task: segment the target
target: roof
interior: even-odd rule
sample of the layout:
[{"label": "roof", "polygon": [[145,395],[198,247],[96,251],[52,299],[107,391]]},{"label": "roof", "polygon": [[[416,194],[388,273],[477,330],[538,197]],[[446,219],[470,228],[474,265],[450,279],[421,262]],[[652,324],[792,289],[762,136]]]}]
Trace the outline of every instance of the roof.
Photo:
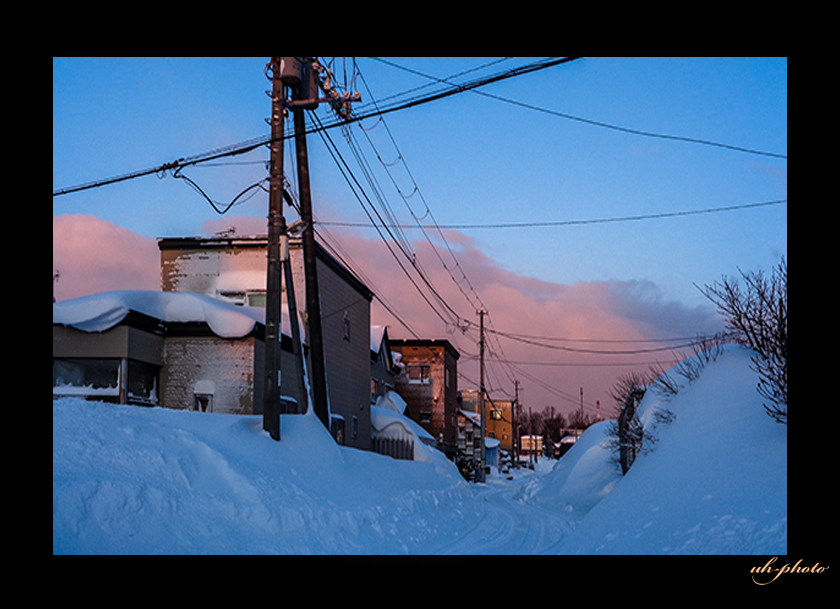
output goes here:
[{"label": "roof", "polygon": [[372,325],[370,329],[370,349],[372,353],[379,354],[382,349],[384,341],[387,335],[387,326],[383,325]]},{"label": "roof", "polygon": [[392,346],[397,347],[401,346],[418,347],[430,347],[441,346],[453,356],[456,360],[460,358],[460,354],[454,346],[446,339],[393,339],[392,337],[391,342]]},{"label": "roof", "polygon": [[[53,324],[69,326],[85,332],[103,332],[123,322],[132,311],[168,323],[206,323],[214,334],[224,338],[240,338],[249,335],[257,329],[264,329],[265,309],[235,305],[206,296],[188,293],[125,290],[100,293],[64,301],[53,303]],[[289,328],[288,312],[284,310],[281,328]]]}]

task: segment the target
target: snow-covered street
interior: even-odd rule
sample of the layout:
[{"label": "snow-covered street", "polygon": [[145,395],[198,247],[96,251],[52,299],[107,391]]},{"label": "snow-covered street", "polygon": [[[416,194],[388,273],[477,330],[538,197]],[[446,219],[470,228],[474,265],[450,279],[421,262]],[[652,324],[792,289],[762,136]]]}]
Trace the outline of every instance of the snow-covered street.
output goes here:
[{"label": "snow-covered street", "polygon": [[[476,490],[477,516],[468,530],[459,532],[457,540],[443,545],[440,549],[441,554],[554,554],[565,536],[570,530],[568,516],[561,512],[545,510],[516,499],[520,486],[513,482],[492,483]],[[549,469],[543,469],[536,476],[544,474]]]},{"label": "snow-covered street", "polygon": [[[757,392],[747,350],[732,348],[668,403],[674,421],[653,430],[659,439],[654,450],[642,455],[623,478],[603,442],[607,421],[592,426],[560,461],[540,460],[535,470],[517,470],[512,481],[494,471],[485,484],[468,484],[442,454],[431,463],[395,460],[378,454],[338,446],[314,415],[282,415],[282,440],[274,443],[262,429],[261,417],[228,415],[104,404],[70,398],[53,401],[53,552],[57,554],[270,554],[785,554],[787,549],[787,428],[766,417]],[[654,395],[645,398],[640,409],[656,408]]]}]

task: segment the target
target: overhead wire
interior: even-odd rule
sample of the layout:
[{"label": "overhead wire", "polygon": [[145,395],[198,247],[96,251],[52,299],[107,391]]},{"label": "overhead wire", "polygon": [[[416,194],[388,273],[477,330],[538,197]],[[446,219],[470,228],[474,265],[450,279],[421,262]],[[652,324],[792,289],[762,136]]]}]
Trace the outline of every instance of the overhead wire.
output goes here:
[{"label": "overhead wire", "polygon": [[[786,204],[788,199],[780,199],[753,203],[741,204],[695,210],[689,210],[604,218],[569,220],[477,224],[444,224],[426,225],[425,228],[432,228],[458,230],[489,229],[529,228],[601,224],[680,217],[718,213]],[[328,221],[324,225],[330,226],[354,228],[366,227],[368,225],[356,222]],[[401,224],[398,228],[405,229],[419,228],[410,224]]]},{"label": "overhead wire", "polygon": [[[396,312],[392,304],[388,302],[374,283],[351,258],[341,245],[328,230],[318,226],[317,214],[313,212],[313,231],[319,236],[321,245],[353,274],[361,279],[363,283],[371,289],[374,298],[413,336],[419,340],[420,336],[416,331],[403,317]],[[300,206],[293,189],[289,187],[284,190],[289,196],[288,201],[300,216]],[[290,155],[291,168],[296,164],[296,155]],[[289,173],[294,176],[294,171]]]},{"label": "overhead wire", "polygon": [[[306,134],[364,120],[368,118],[419,106],[436,101],[489,84],[556,66],[579,59],[578,57],[560,57],[536,62],[452,86],[423,97],[410,98],[386,107],[355,114],[343,119],[337,119],[330,123],[307,129]],[[188,157],[182,157],[176,160],[153,167],[59,189],[53,190],[53,197],[60,196],[108,185],[214,160],[247,153],[273,142],[272,136],[262,136]],[[294,134],[286,132],[281,139],[290,139]]]},{"label": "overhead wire", "polygon": [[[385,119],[380,115],[380,120],[376,126],[381,122],[397,154],[397,158],[392,165],[400,161],[413,186],[412,194],[407,196],[402,192],[390,168],[390,164],[384,162],[380,153],[369,134],[369,129],[361,128],[368,143],[385,170],[394,187],[403,200],[406,208],[443,267],[469,303],[473,306],[474,310],[485,308],[480,298],[467,277],[446,237],[438,227],[438,233],[450,256],[455,269],[460,270],[462,279],[468,285],[468,290],[465,290],[461,283],[455,276],[451,267],[443,259],[437,248],[421,223],[421,219],[430,218],[433,226],[438,226],[434,216],[396,141]],[[407,200],[416,193],[424,207],[423,216],[419,218]],[[360,70],[359,76],[368,93],[374,106],[378,108],[378,103]],[[471,299],[469,293],[474,294],[474,299]],[[359,127],[363,127],[360,122]]]},{"label": "overhead wire", "polygon": [[[325,130],[319,130],[318,132],[340,172],[358,201],[390,253],[398,264],[400,268],[435,314],[446,324],[453,324],[453,319],[448,317],[445,310],[443,312],[436,307],[409,272],[400,257],[394,250],[391,244],[394,239],[393,234],[391,240],[387,239],[381,229],[382,219],[363,187],[355,176],[333,141]],[[424,276],[420,274],[421,278],[440,302],[445,303],[441,296],[435,292]],[[313,120],[319,122],[318,117],[312,113]],[[381,220],[379,224],[374,219],[374,214]],[[408,257],[404,251],[400,250],[404,256]],[[382,227],[387,232],[387,227]],[[453,313],[457,319],[457,314]]]},{"label": "overhead wire", "polygon": [[[406,208],[428,243],[432,251],[466,300],[476,312],[483,310],[487,316],[488,324],[492,324],[487,308],[481,299],[460,263],[453,249],[438,224],[431,209],[410,169],[406,160],[386,120],[380,115],[375,125],[367,129],[361,122],[359,126],[372,150],[387,174],[394,188],[403,200]],[[485,341],[487,360],[485,384],[493,390],[493,380],[494,374],[491,369],[496,362],[500,366],[503,374],[512,385],[515,379],[505,364],[505,357],[501,343],[496,340],[496,346],[491,346],[485,335]],[[381,124],[384,128],[396,154],[395,162],[389,163],[384,161],[369,133]],[[437,232],[449,255],[451,262],[446,262],[421,222],[425,217],[431,220],[431,228],[437,228]],[[404,194],[391,170],[398,162],[402,164],[413,188],[410,195]],[[423,206],[423,214],[420,218],[408,201],[416,193]],[[378,108],[379,104],[363,75],[359,69],[359,76],[373,105]],[[458,325],[461,332],[466,334],[471,326],[475,329],[474,325],[465,319]],[[499,62],[495,61],[460,73],[465,74]],[[500,385],[495,389],[509,395]],[[460,271],[460,279],[455,275],[455,271]]]},{"label": "overhead wire", "polygon": [[[259,188],[267,192],[269,191],[263,185],[269,181],[267,177],[247,187],[232,199],[228,204],[224,205],[210,198],[198,184],[190,178],[180,173],[183,168],[178,168],[173,173],[173,177],[177,179],[181,179],[188,183],[191,187],[203,197],[219,215],[225,215],[236,203],[243,203],[248,200],[256,194],[256,189]],[[241,198],[251,191],[251,194],[249,197],[240,201]]]},{"label": "overhead wire", "polygon": [[[473,93],[499,101],[558,117],[591,125],[634,135],[711,146],[756,155],[778,158],[787,159],[787,155],[772,152],[768,152],[699,138],[659,133],[626,127],[564,113],[490,93],[486,91],[472,90]],[[453,84],[446,79],[439,78],[378,57],[371,58],[386,65],[445,84]]]}]

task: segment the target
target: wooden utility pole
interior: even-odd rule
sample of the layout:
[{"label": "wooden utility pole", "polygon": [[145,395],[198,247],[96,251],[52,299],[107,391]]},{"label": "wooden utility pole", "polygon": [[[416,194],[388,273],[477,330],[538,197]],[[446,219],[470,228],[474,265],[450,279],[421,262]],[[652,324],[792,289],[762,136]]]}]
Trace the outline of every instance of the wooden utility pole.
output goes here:
[{"label": "wooden utility pole", "polygon": [[511,409],[512,413],[512,453],[515,468],[519,469],[519,455],[521,451],[521,447],[519,445],[519,437],[517,431],[517,420],[516,411],[519,405],[519,380],[514,380],[515,386],[515,398]]},{"label": "wooden utility pole", "polygon": [[306,143],[304,110],[296,106],[293,110],[294,119],[299,193],[300,214],[304,225],[302,237],[305,285],[306,310],[309,333],[312,399],[315,414],[329,431],[330,426],[325,364],[316,262],[315,244],[309,175],[307,143]]},{"label": "wooden utility pole", "polygon": [[485,371],[484,354],[485,348],[484,321],[485,309],[479,310],[480,322],[480,379],[479,402],[480,426],[480,470],[476,478],[476,482],[485,482],[486,478],[486,468],[485,435],[486,431],[485,412]]},{"label": "wooden utility pole", "polygon": [[[301,337],[299,319],[294,286],[293,273],[288,254],[288,234],[281,241],[281,255],[283,262],[283,271],[286,290],[286,296],[290,322],[292,339],[292,348],[297,370],[296,378],[297,382],[297,395],[307,401],[307,396],[303,350],[303,342]],[[308,409],[308,402],[303,404],[297,404],[297,409],[291,414],[305,414]],[[289,202],[288,193],[284,193],[284,198]]]},{"label": "wooden utility pole", "polygon": [[[329,430],[330,422],[317,276],[315,246],[304,117],[303,109],[316,109],[321,101],[328,101],[344,119],[350,114],[350,102],[361,100],[359,93],[339,95],[330,84],[330,73],[313,57],[272,57],[267,67],[272,73],[271,158],[269,184],[268,251],[264,401],[264,427],[276,441],[280,439],[280,370],[282,274],[284,267],[289,270],[286,222],[282,211],[283,189],[283,163],[284,113],[288,107],[293,110],[294,118],[301,219],[304,223],[303,240],[304,272],[312,374],[312,399],[314,412]],[[318,94],[319,87],[326,91],[328,98],[319,99]],[[292,88],[292,99],[287,101],[285,86]],[[294,289],[288,271],[287,294]],[[297,329],[297,319],[292,318],[293,338]],[[324,83],[318,78],[323,75]]]},{"label": "wooden utility pole", "polygon": [[272,71],[272,92],[269,192],[267,280],[266,289],[266,306],[263,411],[263,427],[275,441],[280,441],[280,376],[282,268],[280,240],[287,230],[282,208],[283,193],[284,107],[285,88],[282,78],[282,61],[289,58],[272,57],[267,69]]}]

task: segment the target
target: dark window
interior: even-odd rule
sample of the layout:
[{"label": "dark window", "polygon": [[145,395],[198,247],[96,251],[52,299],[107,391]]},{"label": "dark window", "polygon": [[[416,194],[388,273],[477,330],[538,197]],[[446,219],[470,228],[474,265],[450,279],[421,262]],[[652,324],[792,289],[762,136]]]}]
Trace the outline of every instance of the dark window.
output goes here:
[{"label": "dark window", "polygon": [[158,383],[159,367],[134,360],[128,360],[128,381],[127,385],[128,393],[128,401],[132,403],[155,405],[159,405],[158,390]]},{"label": "dark window", "polygon": [[426,365],[411,364],[407,366],[408,378],[409,382],[412,383],[428,384],[430,381],[430,367]]},{"label": "dark window", "polygon": [[101,359],[87,358],[53,359],[54,394],[94,396],[119,396],[119,378],[120,360],[116,358]]}]

